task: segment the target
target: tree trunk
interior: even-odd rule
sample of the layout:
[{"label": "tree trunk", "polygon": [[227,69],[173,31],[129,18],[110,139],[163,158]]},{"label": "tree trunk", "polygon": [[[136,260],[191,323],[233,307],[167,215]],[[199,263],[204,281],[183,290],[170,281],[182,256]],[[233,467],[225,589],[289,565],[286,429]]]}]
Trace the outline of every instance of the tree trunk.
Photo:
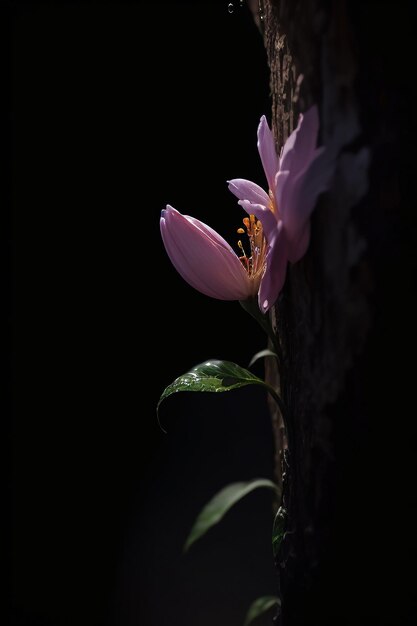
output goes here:
[{"label": "tree trunk", "polygon": [[[263,34],[271,73],[272,123],[279,150],[297,123],[298,114],[316,102],[321,114],[321,142],[339,153],[333,188],[319,202],[313,215],[311,243],[305,259],[290,268],[285,287],[273,312],[275,325],[285,358],[279,374],[269,362],[267,376],[281,391],[288,417],[290,449],[286,452],[280,415],[273,413],[277,451],[276,472],[281,481],[284,467],[284,506],[287,511],[286,533],[277,560],[280,578],[282,608],[278,621],[285,626],[360,624],[410,624],[415,607],[411,583],[405,574],[412,527],[407,511],[412,510],[414,491],[406,480],[413,475],[406,441],[394,434],[393,423],[405,412],[412,393],[403,389],[409,374],[401,369],[401,345],[411,340],[416,301],[409,289],[414,263],[414,220],[401,202],[401,190],[412,183],[411,169],[402,155],[405,134],[404,100],[398,96],[406,80],[392,55],[400,59],[405,29],[392,22],[392,7],[382,12],[375,3],[314,0],[266,0],[257,7],[256,18]],[[394,518],[409,534],[396,541],[395,551],[389,549],[389,531]],[[390,297],[390,287],[398,292]]]}]

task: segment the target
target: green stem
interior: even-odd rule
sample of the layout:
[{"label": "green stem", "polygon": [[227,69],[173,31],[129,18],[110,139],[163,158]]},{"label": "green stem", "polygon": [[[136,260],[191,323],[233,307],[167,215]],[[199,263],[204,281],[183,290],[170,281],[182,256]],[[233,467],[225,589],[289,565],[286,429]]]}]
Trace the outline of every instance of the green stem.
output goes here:
[{"label": "green stem", "polygon": [[268,314],[264,314],[260,311],[257,300],[254,297],[243,301],[239,301],[243,309],[253,317],[259,324],[263,330],[264,330],[271,341],[277,356],[278,365],[282,364],[282,353],[280,345],[272,327],[270,318]]},{"label": "green stem", "polygon": [[[260,311],[257,300],[256,298],[251,298],[244,301],[240,301],[242,308],[252,316],[260,325],[271,341],[277,356],[278,369],[283,362],[282,351],[277,337],[273,330],[270,318],[268,314],[264,314]],[[288,424],[283,401],[277,392],[272,386],[265,382],[265,385],[277,404],[281,413],[287,433],[288,435]]]},{"label": "green stem", "polygon": [[272,386],[265,382],[264,384],[267,388],[269,392],[276,402],[281,413],[286,429],[287,431],[287,422],[285,412],[285,408],[282,399],[276,391]]}]

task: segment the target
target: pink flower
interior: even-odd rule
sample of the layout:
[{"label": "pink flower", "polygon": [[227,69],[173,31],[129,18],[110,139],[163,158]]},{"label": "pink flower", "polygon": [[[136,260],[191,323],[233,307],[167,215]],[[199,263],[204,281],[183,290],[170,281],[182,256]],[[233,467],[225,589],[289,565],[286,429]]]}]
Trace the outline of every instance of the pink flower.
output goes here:
[{"label": "pink flower", "polygon": [[324,147],[316,148],[319,125],[318,110],[314,105],[305,114],[300,116],[297,128],[288,138],[278,158],[272,133],[264,115],[261,119],[258,129],[258,148],[269,188],[268,194],[255,183],[242,179],[229,180],[229,188],[239,199],[239,203],[248,214],[256,216],[262,223],[265,237],[268,244],[265,274],[260,284],[259,297],[259,307],[264,313],[274,304],[285,281],[287,261],[294,263],[303,257],[309,245],[310,231],[310,216],[313,210],[318,196],[327,189],[334,170],[334,161],[326,152]]},{"label": "pink flower", "polygon": [[[161,235],[169,258],[181,276],[193,287],[208,296],[223,300],[238,300],[243,301],[257,295],[265,264],[266,244],[262,231],[262,225],[253,217],[245,220],[253,254],[249,259],[245,254],[239,258],[228,243],[214,230],[202,222],[192,217],[183,215],[169,205],[162,212],[160,222]],[[242,251],[244,246],[240,244]]]}]

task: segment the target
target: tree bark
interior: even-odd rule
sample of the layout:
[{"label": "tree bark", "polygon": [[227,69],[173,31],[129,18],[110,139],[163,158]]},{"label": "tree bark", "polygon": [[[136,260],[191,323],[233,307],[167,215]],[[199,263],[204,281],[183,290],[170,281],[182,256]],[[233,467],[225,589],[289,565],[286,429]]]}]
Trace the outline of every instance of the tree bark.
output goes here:
[{"label": "tree bark", "polygon": [[[269,359],[266,378],[280,390],[286,407],[291,448],[287,452],[281,418],[271,404],[276,446],[276,473],[280,482],[284,471],[284,506],[287,512],[286,533],[277,559],[282,607],[277,621],[285,626],[359,624],[406,624],[414,606],[399,600],[406,582],[390,584],[388,599],[378,603],[367,588],[368,577],[384,586],[383,569],[405,565],[400,559],[383,557],[382,509],[390,500],[380,482],[386,479],[386,471],[394,461],[391,424],[398,401],[382,399],[384,384],[404,381],[404,374],[388,372],[393,362],[400,363],[396,349],[399,319],[397,307],[387,300],[387,284],[399,270],[406,285],[416,264],[409,264],[405,276],[403,264],[415,244],[413,222],[404,212],[399,191],[401,162],[392,157],[401,150],[401,102],[388,96],[398,85],[398,73],[390,75],[391,61],[385,50],[389,32],[400,48],[401,33],[392,34],[388,17],[375,21],[373,3],[314,0],[265,0],[257,6],[257,20],[263,35],[271,73],[272,123],[279,150],[297,123],[298,114],[317,102],[321,116],[320,142],[338,152],[337,169],[332,189],[320,199],[313,215],[311,245],[304,259],[289,269],[285,287],[272,314],[285,359],[279,373]],[[414,312],[415,299],[406,301]],[[390,251],[390,261],[383,257],[386,250]],[[357,601],[364,607],[358,612]]]}]

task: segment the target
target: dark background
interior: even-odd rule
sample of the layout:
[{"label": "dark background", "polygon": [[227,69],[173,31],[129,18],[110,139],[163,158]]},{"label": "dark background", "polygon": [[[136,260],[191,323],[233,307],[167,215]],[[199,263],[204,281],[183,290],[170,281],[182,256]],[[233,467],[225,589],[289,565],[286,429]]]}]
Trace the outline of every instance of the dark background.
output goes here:
[{"label": "dark background", "polygon": [[[269,493],[255,493],[242,502],[185,557],[180,553],[187,534],[202,505],[227,482],[272,475],[272,445],[265,396],[261,390],[246,390],[219,397],[179,394],[160,409],[167,436],[157,428],[155,405],[164,386],[193,365],[212,356],[244,364],[266,343],[262,334],[236,303],[217,302],[201,295],[184,283],[167,260],[159,235],[159,213],[168,203],[209,223],[233,243],[242,213],[224,181],[234,177],[264,180],[255,144],[259,117],[270,112],[268,74],[263,42],[246,7],[228,13],[227,3],[41,2],[3,2],[11,91],[4,143],[11,139],[12,195],[12,225],[5,211],[0,215],[13,234],[1,247],[2,261],[11,251],[14,279],[4,281],[6,293],[13,291],[13,376],[12,475],[6,486],[6,504],[11,492],[12,608],[5,622],[18,626],[240,626],[249,603],[260,595],[275,593],[276,581],[270,546],[271,510]],[[317,612],[340,616],[340,625],[404,626],[415,622],[415,467],[414,388],[415,318],[415,175],[413,74],[407,50],[412,48],[411,19],[398,7],[370,1],[349,4],[358,62],[357,88],[366,140],[373,148],[370,201],[376,212],[366,230],[374,233],[372,261],[376,276],[372,326],[360,364],[350,372],[346,392],[335,411],[339,473],[334,476],[335,492],[329,492],[329,510],[335,515],[333,551],[325,559],[325,575],[316,581]],[[364,403],[351,412],[356,386]]]},{"label": "dark background", "polygon": [[187,534],[202,505],[227,482],[272,475],[272,442],[264,392],[254,389],[220,397],[176,396],[160,410],[169,433],[164,437],[156,423],[155,406],[164,386],[196,363],[211,357],[226,358],[246,365],[253,353],[266,345],[262,334],[236,303],[215,302],[187,287],[166,258],[159,234],[159,213],[166,203],[206,221],[233,243],[242,214],[225,181],[236,176],[264,181],[256,149],[256,128],[261,115],[270,111],[267,64],[262,40],[246,7],[228,13],[226,1],[211,4],[108,2],[10,3],[8,13],[11,43],[14,302],[14,398],[12,499],[13,563],[11,623],[18,626],[147,625],[239,625],[252,599],[275,592],[276,584],[270,544],[271,509],[269,493],[253,493],[185,557],[180,554]]}]

